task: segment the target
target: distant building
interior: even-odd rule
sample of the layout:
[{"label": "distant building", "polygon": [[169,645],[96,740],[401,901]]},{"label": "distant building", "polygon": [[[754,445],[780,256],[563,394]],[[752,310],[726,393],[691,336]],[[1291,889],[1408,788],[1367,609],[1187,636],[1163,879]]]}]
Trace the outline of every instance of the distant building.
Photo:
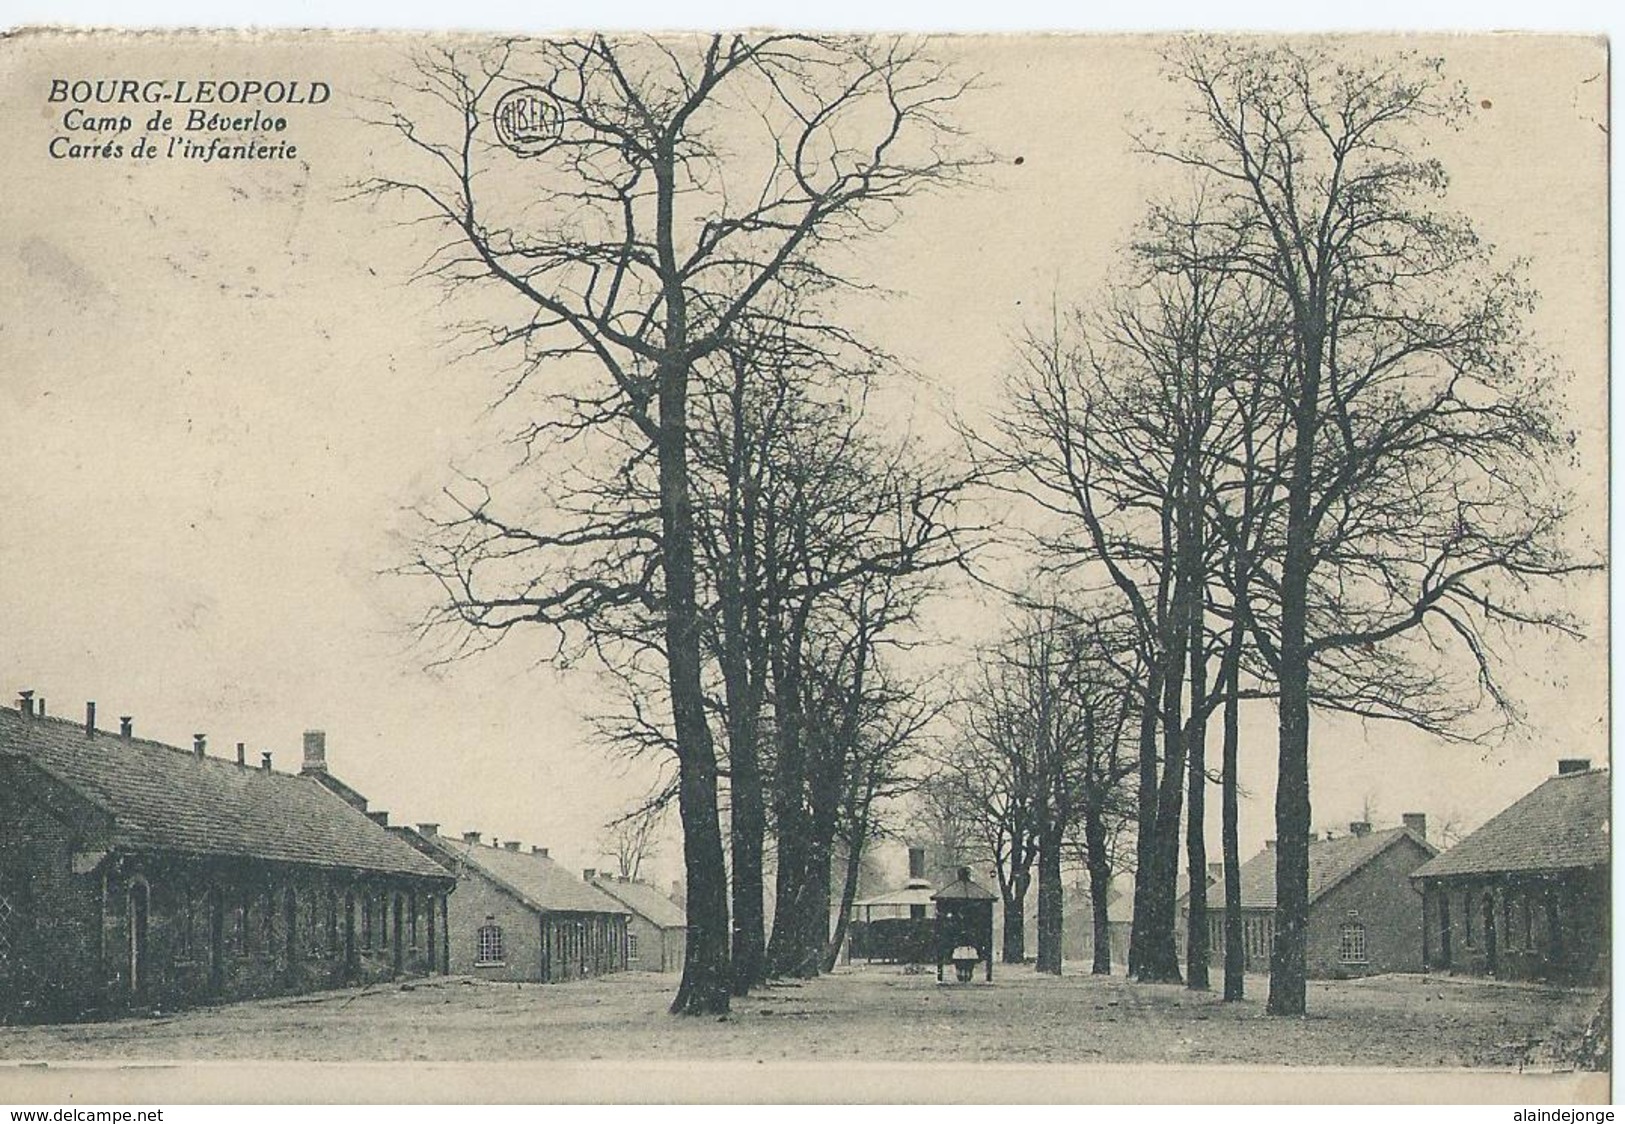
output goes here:
[{"label": "distant building", "polygon": [[455,875],[458,884],[450,900],[450,966],[452,973],[492,980],[562,982],[621,971],[627,967],[628,912],[621,904],[567,871],[538,846],[525,851],[518,842],[483,844],[479,832],[466,832],[459,841],[439,834],[438,825],[425,823],[415,833],[417,845]]},{"label": "distant building", "polygon": [[1588,982],[1607,980],[1610,966],[1610,775],[1607,769],[1591,769],[1589,760],[1559,760],[1557,774],[1411,875],[1425,901],[1424,957],[1429,968],[1516,978]]},{"label": "distant building", "polygon": [[[1092,964],[1094,955],[1095,939],[1092,899],[1087,883],[1081,879],[1066,888],[1063,910],[1063,960]],[[1132,926],[1133,897],[1134,889],[1132,878],[1119,879],[1114,877],[1109,884],[1107,896],[1107,933],[1110,944],[1110,960],[1115,970],[1126,970],[1128,945]],[[1036,928],[1028,944],[1028,948],[1036,948]]]},{"label": "distant building", "polygon": [[[1422,969],[1423,899],[1409,881],[1410,875],[1439,852],[1426,840],[1426,816],[1414,813],[1403,816],[1404,826],[1374,832],[1366,822],[1350,823],[1348,835],[1310,841],[1309,920],[1306,947],[1306,971],[1311,978],[1338,978]],[[1267,971],[1273,946],[1276,899],[1276,851],[1272,840],[1263,851],[1242,865],[1240,871],[1245,971]],[[1210,869],[1208,896],[1210,967],[1216,971],[1225,962],[1223,872]],[[1184,937],[1189,898],[1181,900],[1179,933]]]},{"label": "distant building", "polygon": [[327,774],[323,734],[306,733],[304,769],[297,776],[248,763],[240,742],[235,761],[207,755],[202,734],[189,751],[134,736],[128,717],[117,734],[97,728],[93,703],[83,724],[48,717],[26,691],[17,709],[0,708],[0,1021],[66,1019],[305,991],[445,971],[446,896],[454,882],[444,871],[385,830],[383,813],[367,814],[365,800]]},{"label": "distant building", "polygon": [[854,900],[848,922],[845,959],[922,965],[931,963],[935,955],[935,888],[926,875],[926,849],[912,845],[909,849],[909,876],[902,887]]},{"label": "distant building", "polygon": [[627,922],[627,969],[666,972],[681,971],[685,960],[687,928],[685,911],[653,885],[636,879],[588,870],[583,874],[591,884],[625,908],[629,915]]}]

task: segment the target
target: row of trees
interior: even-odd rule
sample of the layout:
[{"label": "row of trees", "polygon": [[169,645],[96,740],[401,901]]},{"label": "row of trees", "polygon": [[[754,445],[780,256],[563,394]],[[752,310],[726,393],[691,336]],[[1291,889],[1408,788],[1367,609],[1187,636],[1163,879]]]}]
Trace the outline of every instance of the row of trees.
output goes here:
[{"label": "row of trees", "polygon": [[[930,716],[885,653],[904,641],[927,576],[963,555],[954,503],[969,475],[931,465],[915,440],[875,432],[867,395],[891,361],[829,315],[836,295],[854,286],[840,271],[848,242],[884,230],[912,196],[962,180],[977,162],[943,114],[964,85],[910,43],[735,35],[682,42],[589,39],[505,44],[492,51],[442,51],[419,58],[415,77],[381,115],[417,160],[410,175],[379,177],[364,190],[414,200],[447,236],[423,269],[454,292],[502,293],[511,315],[478,322],[475,346],[515,357],[506,396],[545,403],[520,433],[518,463],[502,489],[471,479],[448,492],[450,515],[437,516],[411,569],[437,580],[444,598],[428,624],[456,624],[462,653],[521,629],[552,628],[562,653],[593,652],[622,679],[628,712],[609,722],[618,740],[670,750],[683,835],[689,930],[687,962],[674,1011],[713,1014],[770,974],[816,973],[833,955],[829,930],[832,866],[841,843],[848,854],[848,899],[876,799],[896,782],[898,757]],[[489,124],[494,103],[523,82],[557,112],[558,136],[544,152],[522,160],[498,145]],[[769,941],[763,921],[764,851],[775,840],[775,921]]]},{"label": "row of trees", "polygon": [[[989,484],[1041,512],[1035,598],[952,707],[927,791],[966,836],[981,833],[1015,918],[1037,865],[1041,968],[1059,971],[1061,864],[1074,854],[1088,867],[1100,928],[1118,847],[1132,834],[1137,878],[1130,966],[1141,980],[1178,980],[1174,908],[1182,851],[1191,876],[1187,982],[1207,986],[1205,813],[1209,721],[1219,716],[1227,923],[1238,926],[1237,784],[1241,703],[1270,698],[1278,709],[1278,908],[1269,1010],[1302,1011],[1309,833],[1308,717],[1315,706],[1399,719],[1459,737],[1482,696],[1506,708],[1491,661],[1500,628],[1575,626],[1541,604],[1541,584],[1579,566],[1562,548],[1563,499],[1548,470],[1564,446],[1551,387],[1520,334],[1530,297],[1462,222],[1437,208],[1445,173],[1421,153],[1430,129],[1453,122],[1465,104],[1425,60],[1350,67],[1323,53],[1222,42],[1182,44],[1168,62],[1190,110],[1183,133],[1141,137],[1144,152],[1177,172],[1171,200],[1150,208],[1115,288],[1024,338],[1003,414],[956,464],[874,420],[897,366],[839,314],[856,289],[852,247],[892,225],[916,196],[965,182],[982,161],[948,116],[967,86],[914,43],[784,35],[622,43],[598,37],[429,54],[384,114],[410,171],[369,182],[366,193],[407,197],[442,235],[424,268],[470,316],[472,349],[512,357],[503,407],[527,412],[504,475],[452,487],[411,568],[438,581],[442,597],[429,625],[454,624],[461,653],[540,626],[568,657],[591,653],[623,683],[624,711],[605,722],[616,741],[669,752],[682,828],[691,940],[675,1011],[712,1014],[770,975],[815,973],[833,962],[832,886],[850,903],[877,811],[940,710],[900,661],[935,576],[964,563],[978,535],[964,497]],[[557,113],[557,137],[524,157],[497,145],[489,125],[493,103],[524,82]],[[770,854],[775,908],[771,935],[762,916]],[[1226,996],[1241,995],[1240,961],[1226,961]]]},{"label": "row of trees", "polygon": [[1547,602],[1548,582],[1584,567],[1564,546],[1565,495],[1551,474],[1567,448],[1552,377],[1525,339],[1520,321],[1533,299],[1515,274],[1501,270],[1466,221],[1441,209],[1446,173],[1425,151],[1429,134],[1466,113],[1465,93],[1443,82],[1435,62],[1404,58],[1355,67],[1323,51],[1203,41],[1179,47],[1167,62],[1190,107],[1182,133],[1142,135],[1141,150],[1176,171],[1170,199],[1150,206],[1117,284],[1103,299],[1027,336],[990,458],[1053,516],[1040,547],[1051,569],[1109,588],[1132,629],[1140,671],[1135,909],[1129,968],[1142,980],[1179,980],[1174,932],[1182,821],[1189,894],[1186,983],[1208,987],[1207,860],[1204,831],[1210,718],[1220,715],[1227,998],[1242,996],[1238,812],[1239,705],[1248,698],[1272,699],[1279,717],[1276,762],[1276,908],[1268,1010],[1283,1015],[1304,1011],[1311,824],[1308,730],[1315,707],[1411,723],[1447,737],[1483,736],[1476,714],[1512,711],[1495,675],[1494,654],[1509,628],[1576,629]]}]

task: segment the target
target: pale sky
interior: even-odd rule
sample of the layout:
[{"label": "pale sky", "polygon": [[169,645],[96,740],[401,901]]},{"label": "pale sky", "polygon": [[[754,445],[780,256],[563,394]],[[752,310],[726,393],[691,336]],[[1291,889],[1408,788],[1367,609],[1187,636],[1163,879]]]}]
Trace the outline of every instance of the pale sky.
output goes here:
[{"label": "pale sky", "polygon": [[[614,759],[589,742],[583,719],[598,702],[591,673],[535,667],[536,646],[519,645],[432,675],[406,633],[426,591],[381,572],[402,561],[403,510],[430,497],[470,448],[516,421],[484,412],[499,376],[481,361],[454,361],[434,289],[404,284],[424,250],[391,210],[340,201],[348,184],[372,172],[384,139],[359,121],[359,101],[399,67],[402,42],[107,39],[92,43],[37,37],[8,42],[0,59],[0,186],[0,480],[0,695],[34,688],[55,714],[78,718],[91,698],[108,726],[133,713],[138,733],[184,745],[198,731],[224,756],[239,739],[295,769],[302,729],[326,729],[331,768],[394,818],[548,846],[571,867],[604,866],[600,826],[646,789],[649,768]],[[1057,37],[946,41],[941,51],[986,78],[959,120],[1002,158],[980,189],[923,201],[866,254],[864,272],[894,296],[851,306],[852,321],[923,374],[919,420],[945,402],[973,420],[985,415],[1023,318],[1096,291],[1157,174],[1128,150],[1128,117],[1166,113],[1177,91],[1157,78],[1153,40]],[[1530,324],[1538,342],[1570,371],[1583,528],[1606,541],[1606,58],[1598,41],[1466,38],[1426,41],[1481,107],[1466,128],[1435,145],[1454,179],[1450,198],[1507,257],[1526,257],[1542,302]],[[1594,625],[1586,645],[1532,639],[1510,675],[1531,726],[1494,751],[1445,746],[1410,731],[1317,719],[1312,757],[1316,825],[1344,826],[1370,798],[1382,826],[1411,810],[1478,823],[1550,775],[1559,756],[1607,759],[1605,581],[1578,586],[1571,605]],[[330,83],[331,103],[286,111],[300,160],[250,166],[50,160],[45,152],[66,107],[46,102],[53,77],[214,78],[261,75]],[[1272,833],[1273,714],[1258,707],[1246,725],[1242,851],[1249,855]],[[997,622],[954,609],[964,640]],[[669,844],[655,873],[674,878],[680,857]]]}]

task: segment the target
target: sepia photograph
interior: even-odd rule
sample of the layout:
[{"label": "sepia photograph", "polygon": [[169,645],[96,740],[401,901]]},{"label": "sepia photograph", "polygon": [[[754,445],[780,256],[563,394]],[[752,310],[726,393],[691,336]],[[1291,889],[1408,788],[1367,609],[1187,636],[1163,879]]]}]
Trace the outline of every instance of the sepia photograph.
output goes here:
[{"label": "sepia photograph", "polygon": [[11,1103],[1061,1102],[1604,1103],[1610,1101],[1612,876],[1609,674],[1609,58],[1606,38],[1573,34],[947,34],[808,31],[479,33],[12,30],[0,50],[0,1101]]}]

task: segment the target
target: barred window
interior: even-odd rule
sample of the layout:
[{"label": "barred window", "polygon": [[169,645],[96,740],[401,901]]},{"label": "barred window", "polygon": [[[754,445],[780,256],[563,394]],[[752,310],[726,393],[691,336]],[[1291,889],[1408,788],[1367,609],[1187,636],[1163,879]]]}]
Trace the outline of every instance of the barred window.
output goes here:
[{"label": "barred window", "polygon": [[1356,922],[1349,922],[1341,926],[1339,956],[1340,962],[1347,964],[1363,964],[1367,962],[1366,930],[1364,925]]},{"label": "barred window", "polygon": [[501,927],[492,923],[487,923],[479,928],[477,935],[477,951],[476,964],[485,965],[501,964],[504,960],[503,933]]},{"label": "barred window", "polygon": [[628,944],[628,960],[635,961],[639,959],[638,938],[638,934],[629,933],[627,938]]}]

